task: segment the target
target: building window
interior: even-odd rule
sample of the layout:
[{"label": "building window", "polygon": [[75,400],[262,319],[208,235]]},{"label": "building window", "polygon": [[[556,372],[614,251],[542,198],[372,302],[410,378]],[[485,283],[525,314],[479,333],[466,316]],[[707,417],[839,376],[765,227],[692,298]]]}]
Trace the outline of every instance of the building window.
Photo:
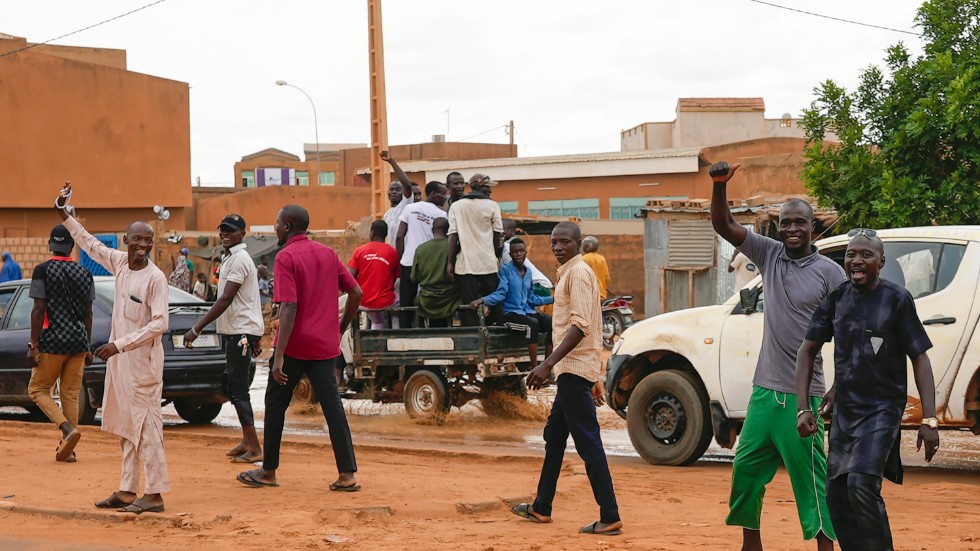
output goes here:
[{"label": "building window", "polygon": [[296,182],[298,186],[309,186],[309,171],[296,171]]},{"label": "building window", "polygon": [[331,186],[335,185],[335,172],[319,172],[319,186]]},{"label": "building window", "polygon": [[610,198],[610,211],[609,218],[615,220],[627,220],[634,219],[634,215],[646,206],[647,197],[639,197],[637,198]]},{"label": "building window", "polygon": [[595,198],[593,199],[553,200],[535,201],[529,201],[529,213],[535,215],[570,217],[577,217],[583,219],[599,219],[599,200]]},{"label": "building window", "polygon": [[498,202],[500,209],[502,214],[518,214],[518,201],[509,201],[507,202]]},{"label": "building window", "polygon": [[242,171],[242,187],[247,188],[255,188],[255,175],[254,171],[248,170],[250,171]]}]

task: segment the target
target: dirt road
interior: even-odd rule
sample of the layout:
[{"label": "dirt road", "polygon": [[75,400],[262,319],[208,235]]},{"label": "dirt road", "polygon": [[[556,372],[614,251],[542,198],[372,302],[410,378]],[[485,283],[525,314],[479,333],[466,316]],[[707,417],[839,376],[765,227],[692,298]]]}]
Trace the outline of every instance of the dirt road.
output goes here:
[{"label": "dirt road", "polygon": [[[167,426],[165,438],[174,491],[166,496],[167,513],[118,523],[116,518],[70,519],[5,510],[13,507],[97,513],[92,503],[113,491],[119,474],[118,441],[94,428],[86,428],[78,450],[79,463],[61,464],[53,461],[56,433],[47,424],[0,421],[0,461],[4,474],[0,480],[0,547],[28,551],[47,549],[325,549],[458,549],[487,551],[509,549],[732,549],[739,530],[724,526],[731,466],[723,463],[703,463],[687,468],[654,468],[633,457],[612,457],[611,464],[626,529],[621,537],[578,536],[577,528],[596,519],[597,512],[582,464],[576,456],[568,455],[555,506],[555,523],[538,526],[511,516],[502,501],[532,495],[542,455],[536,450],[516,451],[512,449],[468,451],[464,440],[459,447],[414,445],[402,440],[389,446],[382,438],[358,444],[359,479],[364,491],[352,494],[331,493],[325,488],[336,474],[324,434],[289,434],[284,446],[279,488],[251,489],[233,480],[243,466],[229,463],[222,453],[236,442],[236,431],[222,427]],[[980,529],[975,520],[980,507],[980,479],[971,473],[916,469],[908,472],[904,487],[887,484],[884,490],[898,549],[962,550],[980,548]],[[802,542],[787,477],[780,471],[768,494],[763,529],[769,548],[782,550],[813,549]],[[418,434],[442,435],[452,426],[417,426]]]}]

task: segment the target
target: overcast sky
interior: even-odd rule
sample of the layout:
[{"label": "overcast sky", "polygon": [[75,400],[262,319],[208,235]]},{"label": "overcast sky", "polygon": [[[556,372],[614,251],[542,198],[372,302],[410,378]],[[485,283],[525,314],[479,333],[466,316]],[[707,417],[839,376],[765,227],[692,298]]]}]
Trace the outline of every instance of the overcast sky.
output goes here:
[{"label": "overcast sky", "polygon": [[[433,134],[447,134],[450,140],[466,139],[514,120],[521,157],[619,150],[619,131],[643,122],[673,120],[678,97],[764,97],[769,118],[788,112],[796,116],[812,101],[812,88],[828,77],[852,88],[862,68],[881,63],[886,46],[902,41],[918,52],[922,41],[915,36],[822,19],[745,0],[491,0],[385,0],[384,17],[389,143],[397,144],[427,142]],[[269,146],[302,155],[302,143],[315,141],[310,103],[299,91],[273,84],[279,78],[304,89],[317,104],[320,142],[370,142],[366,0],[167,0],[158,5],[53,43],[126,49],[130,70],[190,83],[192,176],[206,185],[232,185],[234,161]],[[4,0],[0,2],[0,31],[38,43],[128,11],[152,0]],[[911,30],[919,0],[772,0],[786,6],[882,26]],[[468,141],[507,142],[507,134],[499,128]]]}]

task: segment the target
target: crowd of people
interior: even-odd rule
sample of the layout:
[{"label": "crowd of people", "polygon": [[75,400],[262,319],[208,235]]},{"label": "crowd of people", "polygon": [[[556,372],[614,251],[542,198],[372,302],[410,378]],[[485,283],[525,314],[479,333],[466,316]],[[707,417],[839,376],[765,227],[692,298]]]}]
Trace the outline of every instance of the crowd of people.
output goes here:
[{"label": "crowd of people", "polygon": [[[356,249],[346,266],[333,250],[308,238],[309,213],[300,205],[286,205],[278,212],[274,228],[282,248],[275,258],[275,285],[269,297],[268,270],[254,264],[243,243],[247,222],[237,213],[222,218],[217,227],[223,251],[212,306],[182,338],[189,349],[206,326],[215,321],[227,355],[228,393],[242,426],[242,441],[227,453],[233,462],[262,464],[237,476],[239,483],[255,487],[276,487],[285,413],[300,377],[308,377],[323,411],[339,475],[328,489],[341,492],[359,491],[355,453],[340,393],[343,384],[341,338],[362,312],[370,329],[496,324],[525,331],[532,368],[526,382],[532,390],[554,381],[558,390],[544,430],[546,449],[535,501],[514,506],[511,512],[536,523],[549,523],[568,436],[572,436],[586,469],[600,512],[599,520],[580,528],[583,533],[616,535],[623,529],[595,410],[604,403],[601,303],[610,286],[609,270],[594,238],[583,238],[578,224],[561,221],[550,234],[550,249],[559,266],[555,285],[527,259],[527,245],[490,197],[496,182],[482,173],[469,177],[467,194],[462,174],[426,184],[424,202],[395,160],[384,152],[398,179],[390,185],[390,209],[370,227],[369,242]],[[899,431],[906,398],[905,359],[911,358],[924,416],[917,443],[929,461],[939,448],[929,342],[907,289],[879,277],[885,250],[874,229],[852,229],[843,268],[817,251],[812,241],[813,209],[805,200],[788,200],[779,211],[778,240],[752,233],[732,219],[725,189],[740,165],[713,164],[712,227],[745,257],[737,263],[761,274],[767,289],[763,340],[751,398],[735,455],[727,524],[743,527],[743,550],[762,549],[760,526],[764,490],[781,464],[789,474],[805,539],[816,539],[818,550],[832,549],[835,538],[843,549],[892,549],[891,533],[880,491],[883,477],[900,484]],[[122,473],[118,489],[95,506],[136,513],[164,511],[162,494],[171,490],[163,442],[161,403],[163,352],[161,337],[168,328],[168,280],[150,260],[155,236],[149,224],[134,221],[125,232],[126,251],[113,250],[88,233],[73,216],[70,184],[66,183],[54,204],[64,223],[52,229],[49,245],[53,257],[34,269],[29,295],[35,300],[28,353],[35,366],[29,393],[61,432],[56,461],[76,462],[78,395],[82,370],[95,356],[107,361],[102,429],[121,437]],[[75,244],[116,277],[110,341],[93,351],[90,343],[94,286],[91,274],[71,259]],[[263,319],[271,302],[278,304],[279,325],[272,344],[263,443],[256,432],[248,386],[248,363],[262,352]],[[825,388],[819,348],[834,339],[836,384]],[[184,249],[169,283],[189,287],[193,268]],[[832,410],[834,420],[825,454],[823,419]],[[61,379],[61,408],[50,398],[50,388]],[[543,361],[537,351],[541,334],[547,344]],[[139,495],[140,470],[146,473],[143,494]],[[551,304],[554,317],[539,310]]]}]

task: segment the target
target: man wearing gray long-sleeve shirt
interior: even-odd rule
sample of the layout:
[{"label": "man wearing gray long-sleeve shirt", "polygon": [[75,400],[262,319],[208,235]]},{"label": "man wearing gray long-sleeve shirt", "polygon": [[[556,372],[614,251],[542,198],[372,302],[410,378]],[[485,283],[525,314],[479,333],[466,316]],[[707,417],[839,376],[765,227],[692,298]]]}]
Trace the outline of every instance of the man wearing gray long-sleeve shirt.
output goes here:
[{"label": "man wearing gray long-sleeve shirt", "polygon": [[[753,390],[736,451],[727,524],[743,527],[743,550],[762,550],[760,527],[763,496],[779,465],[785,465],[793,488],[804,539],[817,539],[818,551],[832,550],[835,536],[826,503],[826,459],[822,424],[813,436],[801,440],[796,430],[795,364],[797,354],[813,314],[825,296],[846,279],[843,269],[812,246],[813,209],[805,200],[788,200],[780,210],[777,241],[748,231],[733,219],[727,205],[727,183],[740,166],[721,162],[713,165],[709,172],[713,181],[711,216],[714,230],[733,245],[760,269],[765,291],[764,336],[753,382]],[[810,403],[802,407],[816,410],[825,390],[822,371],[818,362],[810,388]]]}]

